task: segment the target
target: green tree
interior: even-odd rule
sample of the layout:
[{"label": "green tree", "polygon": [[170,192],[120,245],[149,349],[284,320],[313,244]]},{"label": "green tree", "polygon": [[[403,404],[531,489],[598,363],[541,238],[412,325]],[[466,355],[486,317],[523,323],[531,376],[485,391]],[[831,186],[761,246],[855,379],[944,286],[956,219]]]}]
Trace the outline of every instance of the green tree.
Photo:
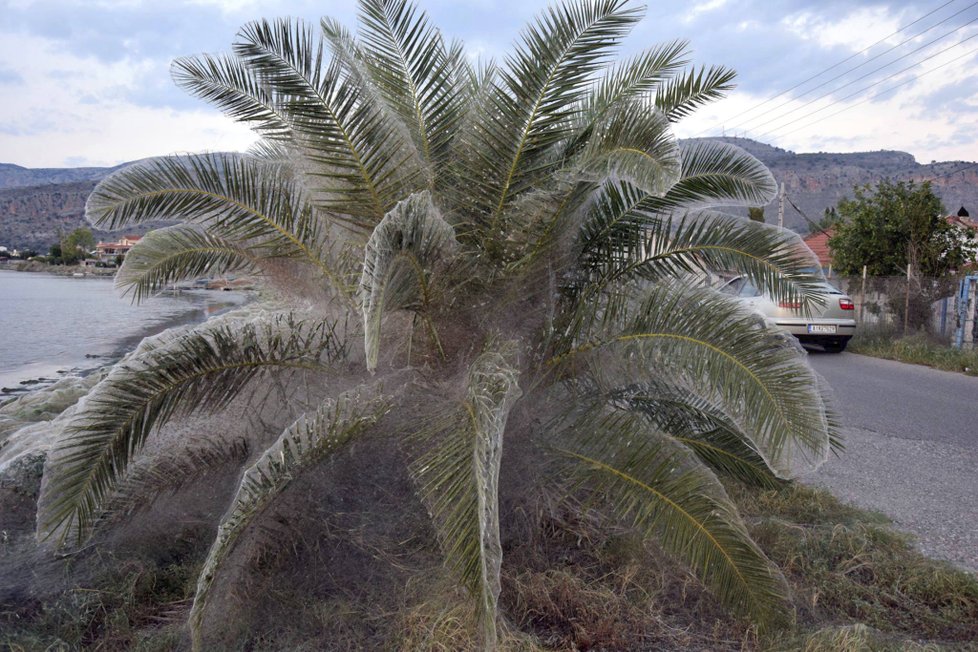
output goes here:
[{"label": "green tree", "polygon": [[[470,595],[475,628],[487,650],[497,643],[502,546],[500,532],[509,522],[499,503],[522,504],[529,491],[567,492],[570,477],[616,517],[688,563],[725,604],[767,626],[780,618],[788,589],[782,576],[755,545],[715,473],[765,485],[788,473],[791,453],[821,460],[836,439],[817,378],[795,351],[755,324],[733,300],[702,287],[702,274],[711,269],[736,270],[780,300],[817,301],[818,281],[796,235],[717,213],[710,207],[764,205],[775,195],[774,178],[755,158],[725,143],[675,140],[670,125],[730,88],[733,72],[721,67],[690,68],[686,43],[672,42],[609,66],[609,56],[642,15],[624,0],[582,0],[553,6],[527,27],[504,63],[473,66],[458,43],[446,43],[424,14],[402,0],[361,0],[358,35],[333,22],[258,21],[242,27],[231,54],[177,59],[172,70],[177,83],[255,129],[263,140],[247,155],[208,154],[152,159],[104,178],[88,200],[88,218],[104,229],[174,217],[184,223],[149,233],[127,255],[116,281],[139,299],[177,280],[233,271],[260,275],[277,298],[252,317],[233,315],[145,343],[90,393],[47,460],[39,511],[39,533],[69,545],[85,541],[99,524],[166,489],[187,487],[214,466],[240,464],[228,440],[245,437],[252,452],[205,561],[189,621],[196,646],[230,621],[208,609],[232,557],[290,523],[275,507],[299,499],[321,507],[351,501],[398,474],[355,453],[374,450],[408,470],[421,501],[401,495],[388,517],[429,514],[445,569]],[[164,428],[174,420],[204,411],[251,417],[210,431],[203,442]],[[326,470],[355,463],[372,483],[332,502]],[[306,538],[292,537],[261,549],[294,549]],[[169,433],[166,445],[146,446]]]},{"label": "green tree", "polygon": [[65,264],[74,264],[85,257],[95,245],[95,240],[91,230],[84,227],[79,227],[61,239],[61,246],[62,256]]},{"label": "green tree", "polygon": [[750,220],[763,223],[765,222],[764,211],[764,207],[748,207],[748,216]]},{"label": "green tree", "polygon": [[890,276],[905,275],[909,264],[914,275],[929,277],[942,276],[974,259],[973,236],[948,223],[943,217],[947,214],[928,181],[923,183],[883,180],[874,187],[868,185],[855,188],[853,200],[845,199],[838,204],[838,219],[835,236],[828,241],[833,253],[834,265],[840,274],[860,275],[864,265],[871,276]]}]

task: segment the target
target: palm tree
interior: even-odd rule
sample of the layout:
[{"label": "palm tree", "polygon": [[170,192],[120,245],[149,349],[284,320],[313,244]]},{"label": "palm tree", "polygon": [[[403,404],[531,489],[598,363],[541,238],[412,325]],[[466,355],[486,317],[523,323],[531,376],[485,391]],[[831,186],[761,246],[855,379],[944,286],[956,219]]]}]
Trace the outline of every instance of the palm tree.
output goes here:
[{"label": "palm tree", "polygon": [[[296,480],[360,439],[394,436],[432,523],[448,570],[470,594],[485,649],[497,646],[501,559],[499,494],[504,442],[519,442],[543,472],[571,473],[616,516],[686,562],[724,604],[764,625],[776,622],[788,594],[784,578],[752,541],[716,474],[761,484],[786,475],[801,461],[819,462],[836,440],[831,415],[814,375],[795,351],[702,281],[711,270],[733,270],[778,299],[820,302],[810,258],[794,234],[716,212],[713,207],[766,205],[776,190],[771,174],[754,158],[727,143],[676,140],[671,125],[731,88],[732,70],[691,67],[685,42],[671,42],[615,63],[612,52],[643,14],[626,0],[575,0],[552,6],[526,28],[506,60],[474,65],[407,0],[360,0],[360,28],[356,36],[328,18],[315,27],[295,20],[257,21],[242,27],[230,55],[183,57],[172,64],[176,83],[254,129],[262,138],[249,153],[172,156],[133,164],[102,181],[90,197],[86,215],[102,229],[175,217],[182,223],[150,233],[129,253],[116,281],[138,300],[182,279],[236,271],[259,275],[272,291],[262,309],[148,340],[92,391],[47,460],[38,535],[75,546],[90,537],[96,526],[161,487],[191,482],[200,468],[228,462],[221,452],[244,423],[201,443],[169,438],[165,453],[147,446],[179,417],[204,411],[244,413],[263,425],[250,435],[265,448],[249,455],[200,577],[189,625],[199,648],[214,583],[234,551]],[[262,437],[278,421],[281,434]]]}]

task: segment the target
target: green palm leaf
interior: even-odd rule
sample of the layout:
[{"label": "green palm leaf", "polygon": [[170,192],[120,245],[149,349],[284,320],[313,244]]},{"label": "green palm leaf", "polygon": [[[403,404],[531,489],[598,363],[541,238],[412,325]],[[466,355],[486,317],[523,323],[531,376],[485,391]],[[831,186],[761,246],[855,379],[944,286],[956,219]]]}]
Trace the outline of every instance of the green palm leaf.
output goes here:
[{"label": "green palm leaf", "polygon": [[435,522],[448,565],[477,600],[477,609],[482,625],[484,650],[496,650],[496,625],[502,555],[499,533],[498,485],[504,432],[510,409],[521,393],[518,383],[519,372],[508,359],[516,351],[513,342],[501,346],[499,352],[489,351],[479,356],[469,369],[465,397],[460,408],[434,422],[424,434],[436,443],[435,447],[414,465],[413,470]]},{"label": "green palm leaf", "polygon": [[378,360],[382,318],[385,311],[409,308],[424,313],[430,300],[430,285],[435,264],[453,249],[456,241],[452,227],[443,220],[431,201],[430,193],[424,192],[415,194],[397,205],[377,226],[367,243],[360,288],[364,326],[365,347],[368,369],[375,370]]},{"label": "green palm leaf", "polygon": [[723,206],[762,206],[767,204],[776,196],[777,186],[769,170],[758,160],[740,148],[726,143],[704,140],[694,140],[680,142],[682,168],[679,181],[660,198],[649,198],[645,204],[649,211],[666,212]]},{"label": "green palm leaf", "polygon": [[587,175],[598,182],[609,178],[626,180],[648,194],[658,196],[662,194],[679,180],[681,166],[680,151],[672,135],[667,119],[646,101],[632,100],[605,111],[603,117],[592,126],[587,146],[582,153],[580,165]]},{"label": "green palm leaf", "polygon": [[606,373],[619,376],[621,386],[659,377],[673,378],[720,408],[752,442],[772,470],[781,477],[792,475],[791,463],[809,462],[818,465],[826,458],[833,432],[816,376],[793,350],[779,345],[776,332],[756,327],[755,319],[733,300],[713,291],[666,283],[648,290],[640,301],[633,301],[617,325],[607,325],[555,361],[571,360],[581,355],[598,356]]},{"label": "green palm leaf", "polygon": [[622,387],[618,385],[622,379],[608,377],[604,382],[611,383],[612,387],[600,390],[610,403],[620,407],[624,405],[644,415],[655,428],[691,450],[700,460],[713,469],[750,485],[773,489],[779,485],[776,477],[753,445],[751,441],[721,409],[693,392],[674,383],[663,380]]},{"label": "green palm leaf", "polygon": [[176,416],[196,411],[220,409],[241,393],[254,380],[272,371],[305,370],[322,371],[345,352],[330,321],[297,319],[291,314],[260,318],[241,324],[229,319],[212,321],[184,334],[167,338],[113,368],[109,375],[93,389],[70,423],[66,426],[48,462],[48,500],[39,513],[38,532],[44,539],[55,535],[62,544],[70,537],[82,542],[105,503],[150,434]]},{"label": "green palm leaf", "polygon": [[564,3],[550,7],[533,24],[524,30],[514,52],[508,59],[497,80],[491,80],[485,102],[476,105],[480,110],[480,119],[472,123],[472,130],[462,139],[470,150],[462,174],[467,196],[466,203],[487,219],[491,229],[497,228],[508,203],[559,163],[555,145],[573,133],[573,117],[591,82],[593,74],[606,62],[609,50],[623,38],[640,17],[640,11],[626,8],[624,0],[591,0],[586,2]]},{"label": "green palm leaf", "polygon": [[688,63],[689,50],[687,41],[677,40],[648,49],[613,67],[606,72],[595,86],[592,94],[586,98],[584,113],[592,121],[599,119],[607,110],[643,97],[656,91],[671,79],[681,72]]},{"label": "green palm leaf", "polygon": [[665,82],[655,93],[655,106],[666,115],[672,123],[692,114],[696,109],[705,104],[721,98],[734,87],[732,82],[736,75],[735,71],[726,67],[713,66],[690,70]]},{"label": "green palm leaf", "polygon": [[431,25],[426,14],[405,0],[360,0],[361,36],[365,61],[370,71],[370,76],[388,103],[407,125],[424,160],[438,168],[445,164],[456,127],[462,115],[464,97],[460,92],[461,79],[458,73],[460,49],[447,47],[439,31]]},{"label": "green palm leaf", "polygon": [[822,278],[811,271],[819,265],[797,234],[754,222],[713,212],[701,211],[676,222],[645,210],[647,199],[644,192],[630,184],[622,182],[603,186],[598,193],[581,230],[582,263],[597,288],[638,279],[654,281],[683,277],[690,274],[702,276],[719,271],[736,272],[749,278],[755,286],[780,301],[798,301],[809,307],[822,303]]},{"label": "green palm leaf", "polygon": [[204,154],[152,159],[125,168],[104,179],[88,197],[85,217],[94,224],[112,230],[129,224],[162,219],[187,221],[202,225],[213,235],[266,248],[274,255],[295,257],[314,266],[330,279],[336,279],[322,255],[322,217],[315,212],[306,193],[289,170],[281,165],[244,156],[221,154]]},{"label": "green palm leaf", "polygon": [[782,575],[751,539],[734,506],[714,476],[683,448],[651,427],[646,419],[635,413],[605,410],[588,412],[573,424],[572,444],[558,450],[585,472],[589,484],[619,515],[648,536],[653,537],[668,551],[684,560],[725,605],[767,626],[782,619],[782,610],[788,596],[788,587]]},{"label": "green palm leaf", "polygon": [[206,276],[242,272],[255,273],[259,268],[259,259],[255,252],[242,247],[228,240],[210,234],[196,226],[188,225],[177,225],[152,231],[145,236],[128,252],[115,280],[116,287],[132,293],[133,299],[137,302],[174,282]]},{"label": "green palm leaf", "polygon": [[276,104],[276,100],[253,71],[248,68],[238,59],[225,55],[201,55],[177,58],[171,65],[171,74],[176,84],[190,93],[216,106],[234,119],[249,125],[264,137],[272,140],[288,142],[291,138],[291,128],[287,117]]},{"label": "green palm leaf", "polygon": [[287,117],[293,132],[293,141],[316,166],[310,173],[324,192],[317,200],[321,206],[350,216],[365,226],[374,226],[399,198],[417,188],[420,171],[417,155],[398,121],[394,120],[383,103],[377,101],[339,59],[325,64],[325,46],[322,35],[301,21],[255,21],[244,26],[234,46],[234,53],[262,79]]},{"label": "green palm leaf", "polygon": [[245,470],[232,504],[219,526],[217,537],[210,550],[199,578],[189,620],[194,650],[202,650],[202,624],[213,584],[224,563],[232,553],[238,541],[248,528],[290,484],[299,475],[307,468],[327,458],[376,423],[390,407],[384,399],[352,393],[342,395],[335,401],[327,401],[315,413],[301,417],[284,431],[253,465]]}]

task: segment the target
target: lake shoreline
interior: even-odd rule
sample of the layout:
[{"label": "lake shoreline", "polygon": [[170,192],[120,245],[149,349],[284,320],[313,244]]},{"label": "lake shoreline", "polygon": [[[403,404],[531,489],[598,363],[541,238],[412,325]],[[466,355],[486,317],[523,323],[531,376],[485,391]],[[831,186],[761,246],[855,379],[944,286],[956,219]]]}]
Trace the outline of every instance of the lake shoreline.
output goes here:
[{"label": "lake shoreline", "polygon": [[101,268],[79,265],[52,265],[35,261],[21,261],[12,264],[8,263],[0,266],[0,270],[6,269],[10,271],[33,273],[45,273],[62,277],[72,277],[76,274],[81,273],[87,278],[98,278],[113,279],[119,268]]},{"label": "lake shoreline", "polygon": [[[83,377],[113,364],[135,348],[144,338],[172,328],[196,324],[253,301],[254,293],[242,290],[223,292],[200,289],[183,290],[177,293],[164,293],[147,301],[146,305],[135,307],[126,299],[120,299],[110,285],[79,278],[77,286],[62,274],[28,275],[37,279],[48,277],[53,281],[5,284],[2,280],[15,281],[19,275],[4,273],[16,271],[0,267],[0,298],[15,297],[11,315],[5,315],[3,330],[12,340],[0,347],[0,404],[50,386],[67,377]],[[17,300],[32,302],[17,314]],[[52,290],[60,294],[47,305],[45,299]],[[61,324],[63,315],[75,320],[66,327]],[[79,318],[76,311],[82,307],[88,312]],[[76,300],[76,304],[64,305],[66,301]]]}]

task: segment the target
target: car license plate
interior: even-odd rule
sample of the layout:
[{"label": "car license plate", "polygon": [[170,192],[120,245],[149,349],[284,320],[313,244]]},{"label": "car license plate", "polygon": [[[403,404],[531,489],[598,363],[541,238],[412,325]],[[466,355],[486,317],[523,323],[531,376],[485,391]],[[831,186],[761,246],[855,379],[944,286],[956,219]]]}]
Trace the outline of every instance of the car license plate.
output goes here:
[{"label": "car license plate", "polygon": [[810,324],[808,327],[808,332],[815,334],[837,334],[837,325]]}]

